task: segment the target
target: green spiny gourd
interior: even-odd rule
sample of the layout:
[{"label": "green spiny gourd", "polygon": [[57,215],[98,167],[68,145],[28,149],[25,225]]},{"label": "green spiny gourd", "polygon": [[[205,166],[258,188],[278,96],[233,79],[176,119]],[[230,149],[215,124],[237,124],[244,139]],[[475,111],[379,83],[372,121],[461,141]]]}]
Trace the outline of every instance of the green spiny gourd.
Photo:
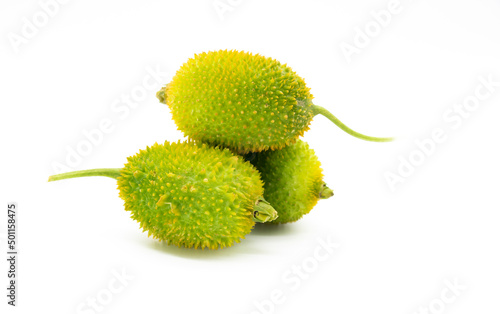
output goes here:
[{"label": "green spiny gourd", "polygon": [[227,147],[238,153],[258,152],[270,149],[280,149],[295,142],[308,128],[314,116],[318,114],[325,116],[347,133],[364,140],[381,142],[393,140],[390,138],[380,138],[363,135],[350,129],[324,108],[313,104],[313,96],[303,80],[289,67],[273,59],[246,52],[221,50],[196,55],[181,66],[172,80],[156,94],[160,101],[167,104],[179,129],[190,138],[214,145]]},{"label": "green spiny gourd", "polygon": [[296,221],[309,212],[315,206],[319,199],[325,199],[333,196],[333,192],[323,181],[323,176],[320,162],[314,152],[305,142],[299,140],[295,143],[288,146],[281,150],[269,151],[254,154],[251,161],[261,173],[265,191],[263,196],[271,203],[278,213],[278,218],[269,223],[286,223]]},{"label": "green spiny gourd", "polygon": [[249,162],[244,161],[242,157],[233,155],[228,149],[215,148],[191,142],[156,144],[143,150],[129,158],[123,168],[99,169],[77,171],[50,176],[49,181],[88,176],[105,176],[117,179],[119,195],[124,201],[126,210],[131,212],[131,217],[140,223],[140,227],[155,238],[170,244],[192,248],[205,248],[214,249],[228,247],[237,242],[250,232],[256,221],[265,222],[276,218],[276,212],[263,198],[263,185],[258,172]]}]

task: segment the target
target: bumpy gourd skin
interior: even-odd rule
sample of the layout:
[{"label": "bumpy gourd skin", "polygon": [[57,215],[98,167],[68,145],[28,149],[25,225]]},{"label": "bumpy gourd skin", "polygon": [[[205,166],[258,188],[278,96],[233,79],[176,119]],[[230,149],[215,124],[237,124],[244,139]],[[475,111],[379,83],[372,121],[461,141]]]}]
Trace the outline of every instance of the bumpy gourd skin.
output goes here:
[{"label": "bumpy gourd skin", "polygon": [[139,222],[144,231],[156,238],[178,246],[214,249],[228,247],[243,238],[253,228],[252,210],[257,200],[264,192],[258,171],[250,164],[226,149],[211,148],[204,144],[198,145],[192,142],[178,143],[166,143],[163,145],[155,144],[129,158],[118,178],[118,185],[120,196],[125,202],[125,209],[131,212],[132,218]]},{"label": "bumpy gourd skin", "polygon": [[279,149],[295,142],[297,138],[309,129],[309,125],[314,115],[312,108],[312,96],[303,79],[296,74],[291,68],[271,58],[245,52],[223,50],[214,52],[202,53],[187,61],[178,71],[172,81],[158,93],[158,98],[169,106],[179,130],[190,138],[211,144],[230,148],[237,153],[258,152],[270,149]]},{"label": "bumpy gourd skin", "polygon": [[287,223],[296,221],[309,212],[317,203],[319,199],[328,198],[333,195],[333,191],[326,187],[323,181],[323,177],[321,165],[313,150],[309,148],[308,144],[299,139],[295,144],[288,146],[281,150],[257,153],[252,161],[251,161],[261,173],[265,191],[264,194],[265,199],[271,204],[278,213],[278,218],[270,223]]}]

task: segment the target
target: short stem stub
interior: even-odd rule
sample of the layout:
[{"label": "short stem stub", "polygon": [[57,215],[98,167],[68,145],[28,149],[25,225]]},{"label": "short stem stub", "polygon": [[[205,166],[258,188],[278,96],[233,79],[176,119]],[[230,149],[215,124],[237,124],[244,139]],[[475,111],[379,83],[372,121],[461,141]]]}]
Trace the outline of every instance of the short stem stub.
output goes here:
[{"label": "short stem stub", "polygon": [[312,110],[314,115],[320,114],[327,118],[345,132],[357,138],[368,141],[377,142],[389,142],[394,140],[394,138],[390,137],[385,138],[368,136],[357,132],[349,128],[330,112],[326,109],[320,106],[312,105]]},{"label": "short stem stub", "polygon": [[329,188],[326,184],[327,183],[323,183],[323,184],[320,190],[319,194],[319,198],[322,199],[327,199],[333,196],[334,194],[333,190]]},{"label": "short stem stub", "polygon": [[278,218],[278,214],[274,208],[262,197],[259,197],[256,202],[254,207],[253,212],[254,221],[262,223],[269,222],[274,220]]},{"label": "short stem stub", "polygon": [[156,97],[159,99],[160,103],[166,104],[166,92],[167,86],[163,86],[156,94]]},{"label": "short stem stub", "polygon": [[100,169],[95,169],[76,171],[59,174],[50,176],[48,180],[49,182],[54,181],[60,180],[80,177],[97,176],[103,176],[112,178],[116,179],[120,176],[121,168],[98,168]]}]

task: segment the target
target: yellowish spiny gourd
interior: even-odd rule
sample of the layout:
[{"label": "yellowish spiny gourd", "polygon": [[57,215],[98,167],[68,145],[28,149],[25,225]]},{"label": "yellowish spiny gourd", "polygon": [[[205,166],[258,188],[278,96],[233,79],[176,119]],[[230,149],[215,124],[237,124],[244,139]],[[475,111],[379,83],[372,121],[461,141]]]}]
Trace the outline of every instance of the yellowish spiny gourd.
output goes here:
[{"label": "yellowish spiny gourd", "polygon": [[380,142],[393,140],[390,138],[380,138],[363,135],[350,129],[324,108],[313,104],[313,96],[302,78],[297,75],[290,67],[273,59],[256,54],[238,51],[220,50],[196,55],[181,66],[172,80],[156,94],[160,101],[167,104],[179,129],[190,138],[214,145],[227,147],[238,153],[256,152],[279,149],[293,143],[307,130],[314,116],[320,114],[325,116],[346,132],[361,139]]},{"label": "yellowish spiny gourd", "polygon": [[175,143],[166,142],[162,145],[156,144],[130,157],[122,169],[97,169],[72,172],[51,176],[48,181],[87,176],[105,176],[117,179],[119,194],[125,203],[125,209],[131,212],[131,217],[140,223],[140,227],[155,238],[170,244],[192,248],[205,248],[214,249],[228,247],[237,242],[250,232],[256,222],[265,222],[276,218],[276,211],[263,198],[263,184],[257,170],[240,156],[233,155],[228,149],[215,148],[193,142]]}]

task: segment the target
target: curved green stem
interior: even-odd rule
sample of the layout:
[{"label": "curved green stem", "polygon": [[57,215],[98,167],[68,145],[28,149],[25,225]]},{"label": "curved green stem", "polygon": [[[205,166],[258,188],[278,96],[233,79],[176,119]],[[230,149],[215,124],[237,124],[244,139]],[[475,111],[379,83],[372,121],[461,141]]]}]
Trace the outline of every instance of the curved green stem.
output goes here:
[{"label": "curved green stem", "polygon": [[49,182],[54,181],[72,178],[82,177],[95,176],[103,176],[112,178],[117,179],[120,175],[121,168],[98,168],[100,169],[95,169],[76,171],[59,174],[50,176],[48,180]]},{"label": "curved green stem", "polygon": [[341,129],[352,136],[356,137],[363,140],[375,142],[387,142],[395,140],[391,137],[384,138],[368,136],[357,132],[349,128],[331,113],[326,109],[320,106],[312,105],[313,114],[315,115],[320,114],[326,117]]}]

